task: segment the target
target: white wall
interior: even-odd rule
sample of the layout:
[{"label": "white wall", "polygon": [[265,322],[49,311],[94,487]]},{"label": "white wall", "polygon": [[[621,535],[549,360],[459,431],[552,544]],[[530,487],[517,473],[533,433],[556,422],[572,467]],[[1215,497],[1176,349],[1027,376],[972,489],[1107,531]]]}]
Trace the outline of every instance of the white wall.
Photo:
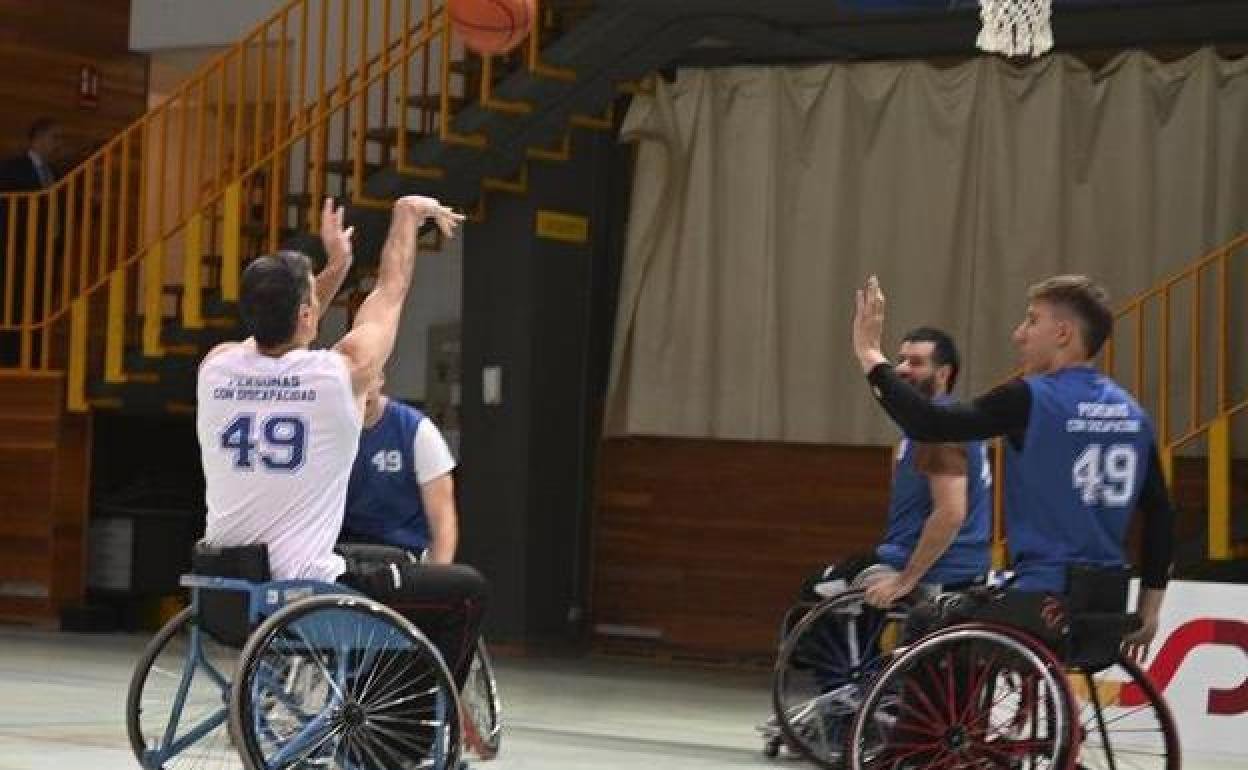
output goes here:
[{"label": "white wall", "polygon": [[[458,238],[447,244],[442,252],[420,252],[417,256],[412,287],[405,306],[395,349],[386,370],[387,383],[386,390],[390,395],[409,400],[423,401],[426,394],[428,329],[431,325],[461,320],[463,238]],[[326,347],[335,343],[345,331],[345,311],[336,308],[328,312],[322,323],[316,347]]]},{"label": "white wall", "polygon": [[284,0],[131,0],[130,48],[137,51],[152,51],[161,49],[232,44],[283,5]]}]

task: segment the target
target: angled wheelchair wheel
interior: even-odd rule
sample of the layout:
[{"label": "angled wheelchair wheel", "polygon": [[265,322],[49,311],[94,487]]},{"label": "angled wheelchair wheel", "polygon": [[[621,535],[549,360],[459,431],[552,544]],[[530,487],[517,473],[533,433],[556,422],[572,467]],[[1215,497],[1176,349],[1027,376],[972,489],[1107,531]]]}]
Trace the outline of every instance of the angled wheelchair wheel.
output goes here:
[{"label": "angled wheelchair wheel", "polygon": [[461,697],[465,713],[477,737],[476,745],[479,758],[486,760],[495,758],[501,748],[502,730],[502,710],[497,683],[491,659],[483,639],[479,639]]},{"label": "angled wheelchair wheel", "polygon": [[874,681],[850,727],[845,758],[850,769],[895,770],[939,767],[954,770],[996,767],[1035,770],[1066,770],[1078,743],[1073,701],[1062,667],[1041,644],[1017,632],[989,625],[965,624],[939,631],[917,642],[893,659]]},{"label": "angled wheelchair wheel", "polygon": [[242,762],[229,736],[227,725],[229,688],[237,667],[238,650],[220,644],[194,625],[191,608],[186,608],[160,629],[146,647],[133,673],[126,698],[126,723],[130,744],[140,765],[148,770],[175,770],[197,768],[208,770],[240,770]]},{"label": "angled wheelchair wheel", "polygon": [[767,739],[765,751],[769,756],[778,753],[780,744],[773,735],[777,728],[784,745],[794,752],[824,768],[841,767],[848,726],[861,703],[867,686],[879,671],[899,638],[902,625],[911,606],[908,600],[888,610],[880,610],[865,604],[863,590],[853,590],[825,600],[809,610],[793,628],[782,643],[773,674],[773,721],[762,728]]},{"label": "angled wheelchair wheel", "polygon": [[455,685],[437,649],[405,618],[381,604],[363,597],[326,595],[296,601],[275,613],[252,634],[240,657],[238,678],[230,699],[230,726],[247,770],[276,770],[296,767],[323,770],[387,770],[391,768],[421,768],[451,770],[458,767],[461,740],[458,697]]},{"label": "angled wheelchair wheel", "polygon": [[1134,661],[1119,655],[1113,666],[1093,672],[1072,670],[1069,677],[1078,710],[1078,728],[1083,738],[1077,765],[1084,770],[1180,770],[1181,754],[1177,728],[1166,702],[1149,677]]}]

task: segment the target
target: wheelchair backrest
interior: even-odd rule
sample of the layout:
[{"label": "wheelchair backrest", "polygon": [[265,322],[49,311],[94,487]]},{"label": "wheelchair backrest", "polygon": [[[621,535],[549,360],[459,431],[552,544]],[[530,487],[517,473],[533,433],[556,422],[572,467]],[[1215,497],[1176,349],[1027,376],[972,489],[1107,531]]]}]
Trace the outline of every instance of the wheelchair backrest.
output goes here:
[{"label": "wheelchair backrest", "polygon": [[1070,665],[1083,669],[1097,670],[1113,664],[1122,640],[1137,620],[1127,612],[1127,606],[1131,572],[1129,567],[1107,567],[1088,565],[1071,565],[1067,571],[1067,590],[1066,601],[1070,632],[1067,660]]},{"label": "wheelchair backrest", "polygon": [[1067,608],[1070,613],[1126,613],[1129,588],[1132,573],[1130,567],[1104,567],[1089,565],[1071,565],[1067,570]]},{"label": "wheelchair backrest", "polygon": [[[200,588],[198,592],[198,622],[201,628],[223,644],[234,647],[242,647],[251,632],[249,613],[251,597],[245,592]],[[234,547],[216,547],[201,542],[195,545],[192,556],[192,571],[195,575],[240,579],[256,583],[267,583],[271,578],[267,546],[262,544]]]}]

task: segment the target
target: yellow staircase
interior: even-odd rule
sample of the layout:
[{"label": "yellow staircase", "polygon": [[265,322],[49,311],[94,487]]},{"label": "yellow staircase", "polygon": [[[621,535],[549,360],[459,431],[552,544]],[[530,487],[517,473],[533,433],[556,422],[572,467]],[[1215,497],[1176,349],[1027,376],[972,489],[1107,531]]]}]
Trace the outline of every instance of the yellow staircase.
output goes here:
[{"label": "yellow staircase", "polygon": [[[128,348],[139,348],[146,359],[196,354],[195,346],[168,344],[170,326],[190,332],[230,324],[228,308],[237,300],[241,268],[250,257],[274,250],[295,232],[317,232],[321,199],[329,195],[356,208],[388,209],[390,201],[365,194],[369,176],[388,169],[408,179],[439,180],[446,172],[439,166],[410,164],[410,144],[431,136],[443,144],[481,150],[490,144],[485,136],[454,131],[455,112],[468,102],[505,113],[526,111],[524,102],[500,100],[492,92],[500,68],[561,81],[575,80],[575,73],[542,62],[542,34],[560,20],[547,8],[524,47],[504,61],[467,55],[452,35],[444,3],[431,0],[384,0],[371,4],[350,0],[291,0],[217,59],[202,67],[161,104],[118,135],[48,191],[0,196],[8,237],[0,243],[8,276],[0,303],[0,335],[17,342],[16,372],[66,371],[68,409],[79,413],[108,402],[89,398],[88,384],[119,385],[154,376],[127,366]],[[484,190],[525,193],[528,167],[522,164],[517,179],[483,179],[473,215],[484,215]],[[567,140],[554,148],[532,147],[524,162],[568,159]],[[603,119],[572,115],[567,124],[603,127]]]},{"label": "yellow staircase", "polygon": [[[551,0],[524,48],[502,61],[466,55],[453,38],[443,1],[423,0],[292,0],[48,190],[0,197],[0,425],[0,607],[0,618],[54,624],[61,609],[81,601],[85,591],[87,511],[89,507],[92,409],[131,407],[136,396],[169,412],[193,411],[193,380],[198,357],[214,338],[233,334],[241,268],[254,256],[274,250],[293,234],[315,234],[323,197],[332,196],[353,209],[352,224],[391,203],[364,194],[374,177],[390,174],[392,190],[447,176],[440,164],[411,164],[412,143],[434,143],[478,154],[492,149],[486,136],[453,130],[458,111],[468,104],[512,115],[524,102],[495,98],[494,81],[521,75],[581,85],[571,72],[542,62],[542,37],[569,28],[585,10],[578,1]],[[510,144],[519,164],[518,179],[473,176],[475,217],[484,215],[485,190],[525,193],[528,163],[568,160],[571,146],[566,135],[554,148]],[[564,131],[583,123],[609,128],[610,120],[569,114]]]}]

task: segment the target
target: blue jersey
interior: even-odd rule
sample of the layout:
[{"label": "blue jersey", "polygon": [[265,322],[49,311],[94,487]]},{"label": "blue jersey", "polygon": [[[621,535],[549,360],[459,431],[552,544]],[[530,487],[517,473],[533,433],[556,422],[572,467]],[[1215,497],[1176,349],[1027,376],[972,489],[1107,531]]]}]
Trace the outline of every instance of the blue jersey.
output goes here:
[{"label": "blue jersey", "polygon": [[1070,367],[1054,373],[1026,378],[1032,400],[1022,451],[1008,445],[1006,456],[1006,521],[1009,549],[1018,590],[1065,592],[1066,566],[1073,564],[1124,566],[1124,544],[1128,523],[1145,480],[1154,439],[1150,420],[1136,402],[1119,385],[1090,367]]},{"label": "blue jersey", "polygon": [[419,552],[428,546],[430,535],[414,458],[414,444],[419,424],[426,417],[418,410],[392,399],[387,402],[381,418],[375,425],[362,431],[358,450],[349,480],[342,537],[348,540],[384,543]]},{"label": "blue jersey", "polygon": [[[962,527],[946,551],[921,579],[923,583],[945,584],[965,582],[986,573],[990,566],[991,490],[992,476],[985,442],[977,441],[964,444],[967,457],[967,512]],[[898,570],[904,569],[917,545],[924,525],[932,510],[933,504],[927,477],[916,468],[915,461],[918,446],[907,438],[901,444],[892,483],[887,531],[876,553],[880,560]]]}]

